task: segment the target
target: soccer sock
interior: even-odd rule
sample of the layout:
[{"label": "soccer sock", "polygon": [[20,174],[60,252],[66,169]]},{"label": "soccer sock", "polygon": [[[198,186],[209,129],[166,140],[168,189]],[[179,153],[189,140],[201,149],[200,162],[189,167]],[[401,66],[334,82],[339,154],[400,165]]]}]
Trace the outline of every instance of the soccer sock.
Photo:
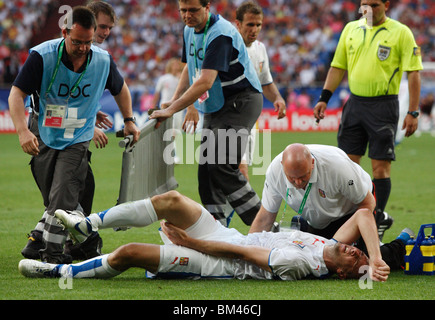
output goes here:
[{"label": "soccer sock", "polygon": [[60,267],[59,273],[62,277],[69,278],[109,278],[114,277],[122,273],[122,272],[114,269],[109,265],[108,261],[109,254],[99,256],[76,264],[64,265]]},{"label": "soccer sock", "polygon": [[384,212],[386,206],[388,201],[391,190],[391,179],[389,178],[385,178],[383,179],[373,179],[373,182],[375,186],[375,190],[377,209],[379,211]]},{"label": "soccer sock", "polygon": [[404,232],[403,232],[395,239],[401,240],[405,245],[410,238],[410,235],[408,233]]},{"label": "soccer sock", "polygon": [[395,239],[400,240],[406,245],[408,241],[411,237],[415,237],[415,236],[414,232],[410,229],[409,228],[405,228],[399,235],[399,236]]},{"label": "soccer sock", "polygon": [[91,223],[93,231],[106,228],[123,227],[142,227],[147,226],[159,220],[150,199],[147,199],[124,203],[111,208],[105,211],[98,213],[94,213],[89,216],[88,219]]}]

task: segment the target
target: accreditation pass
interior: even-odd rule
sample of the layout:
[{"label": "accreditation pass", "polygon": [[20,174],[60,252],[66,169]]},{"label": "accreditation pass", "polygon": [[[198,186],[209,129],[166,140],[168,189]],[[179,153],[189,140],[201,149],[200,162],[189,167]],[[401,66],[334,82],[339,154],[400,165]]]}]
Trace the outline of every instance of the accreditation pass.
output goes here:
[{"label": "accreditation pass", "polygon": [[66,105],[48,104],[47,104],[45,109],[43,125],[44,127],[59,128],[64,128],[64,120],[66,115],[66,111],[67,109]]}]

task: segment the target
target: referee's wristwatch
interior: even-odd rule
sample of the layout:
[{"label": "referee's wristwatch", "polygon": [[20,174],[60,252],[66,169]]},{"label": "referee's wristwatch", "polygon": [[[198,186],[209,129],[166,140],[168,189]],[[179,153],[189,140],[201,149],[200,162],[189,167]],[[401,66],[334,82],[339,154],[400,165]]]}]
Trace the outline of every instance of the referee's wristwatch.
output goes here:
[{"label": "referee's wristwatch", "polygon": [[131,122],[136,123],[136,118],[134,117],[126,117],[128,118],[124,118],[124,123],[128,122],[129,121],[133,121]]},{"label": "referee's wristwatch", "polygon": [[417,111],[408,111],[407,114],[409,114],[415,118],[417,118],[419,116],[419,112]]}]

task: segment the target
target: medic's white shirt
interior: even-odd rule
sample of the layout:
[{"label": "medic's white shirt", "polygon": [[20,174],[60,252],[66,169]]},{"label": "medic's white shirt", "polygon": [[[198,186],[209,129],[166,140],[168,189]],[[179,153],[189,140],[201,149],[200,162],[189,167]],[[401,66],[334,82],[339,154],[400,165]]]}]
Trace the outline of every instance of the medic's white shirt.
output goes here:
[{"label": "medic's white shirt", "polygon": [[[309,182],[313,184],[301,216],[313,227],[319,229],[327,227],[329,223],[356,211],[358,205],[365,197],[368,191],[372,192],[372,183],[370,175],[350,159],[341,149],[332,146],[316,145],[307,145],[314,158],[314,168]],[[297,214],[306,190],[297,189],[286,179],[281,162],[282,152],[272,162],[267,171],[262,197],[262,205],[268,211],[274,213],[278,212],[283,198]]]},{"label": "medic's white shirt", "polygon": [[270,71],[268,55],[264,44],[256,40],[250,45],[252,46],[247,47],[248,54],[250,59],[253,64],[262,86],[270,84],[273,82],[273,79]]}]

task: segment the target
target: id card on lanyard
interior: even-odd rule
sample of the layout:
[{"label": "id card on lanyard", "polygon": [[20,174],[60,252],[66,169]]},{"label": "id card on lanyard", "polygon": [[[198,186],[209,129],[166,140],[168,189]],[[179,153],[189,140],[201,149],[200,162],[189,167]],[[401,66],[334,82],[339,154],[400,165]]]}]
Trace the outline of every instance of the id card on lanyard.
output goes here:
[{"label": "id card on lanyard", "polygon": [[[200,78],[200,71],[198,62],[198,58],[196,54],[196,46],[195,35],[193,35],[194,54],[195,64],[195,73],[192,77],[193,84],[194,83]],[[203,59],[205,56],[206,36],[210,23],[211,17],[211,13],[209,13],[208,21],[207,22],[204,31],[203,40],[203,44],[202,48],[203,52]],[[198,103],[201,104],[206,101],[209,97],[209,93],[210,92],[206,91],[198,98]]]},{"label": "id card on lanyard", "polygon": [[62,56],[64,47],[64,39],[60,45],[56,66],[54,71],[48,88],[45,94],[46,103],[45,107],[43,125],[45,127],[55,128],[60,129],[65,128],[65,120],[67,116],[68,106],[68,101],[75,91],[83,78],[85,74],[89,64],[90,58],[90,54],[88,54],[87,62],[86,66],[84,70],[80,75],[73,87],[69,95],[66,99],[57,97],[53,98],[48,96],[48,92],[49,93],[53,85],[57,75],[61,61]]},{"label": "id card on lanyard", "polygon": [[43,125],[44,127],[59,128],[64,128],[65,126],[64,121],[66,117],[67,106],[67,102],[62,104],[62,101],[54,101],[48,97],[46,100],[46,104],[45,108]]}]

